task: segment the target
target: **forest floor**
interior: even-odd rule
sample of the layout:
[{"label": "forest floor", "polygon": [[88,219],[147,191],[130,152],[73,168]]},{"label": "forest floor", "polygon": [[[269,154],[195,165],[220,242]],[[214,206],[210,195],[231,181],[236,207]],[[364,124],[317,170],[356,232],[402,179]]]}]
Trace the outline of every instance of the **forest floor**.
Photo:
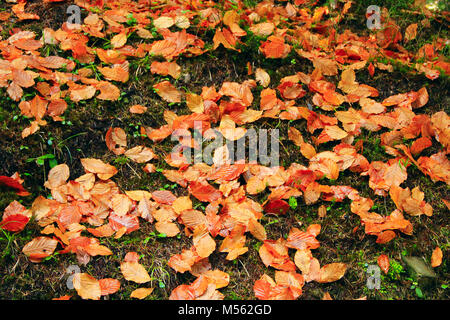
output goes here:
[{"label": "forest floor", "polygon": [[[0,174],[7,176],[19,172],[30,195],[22,198],[6,187],[0,186],[0,213],[15,199],[29,209],[38,195],[46,197],[51,193],[44,186],[52,163],[67,164],[70,169],[70,181],[85,174],[80,158],[98,158],[117,167],[118,172],[112,179],[121,190],[169,190],[177,197],[189,195],[187,189],[167,180],[161,171],[170,167],[163,158],[175,145],[169,138],[157,143],[141,137],[140,126],[158,128],[166,123],[162,114],[169,108],[178,115],[189,114],[189,108],[183,103],[167,104],[151,87],[167,77],[151,73],[149,69],[154,57],[129,58],[130,79],[125,83],[114,82],[122,93],[117,102],[92,99],[69,104],[62,121],[49,121],[35,133],[25,138],[21,136],[22,130],[30,124],[30,119],[22,115],[18,103],[8,96],[5,88],[0,88]],[[303,293],[299,299],[321,299],[327,291],[333,299],[450,299],[448,254],[450,229],[448,222],[449,210],[441,199],[450,199],[449,185],[441,181],[435,182],[412,165],[407,168],[408,179],[401,186],[412,189],[418,186],[433,209],[432,216],[406,216],[413,226],[413,235],[400,234],[387,244],[376,244],[376,237],[366,234],[358,216],[351,212],[349,199],[339,202],[320,201],[307,205],[301,200],[284,215],[264,215],[260,222],[266,230],[268,240],[286,236],[293,227],[321,224],[320,247],[313,252],[322,263],[345,262],[348,270],[341,280],[329,283],[307,282],[303,287]],[[116,293],[109,295],[107,299],[129,299],[131,292],[140,286],[132,281],[124,281],[119,266],[126,252],[135,251],[141,256],[140,263],[145,266],[152,279],[149,286],[155,289],[148,299],[168,299],[173,289],[182,284],[191,283],[196,278],[189,273],[177,273],[167,264],[170,257],[191,246],[192,240],[182,233],[173,238],[158,236],[154,224],[142,222],[139,229],[116,239],[109,237],[101,238],[100,243],[112,250],[112,255],[95,257],[80,269],[98,279],[113,278],[121,280],[121,289]],[[178,88],[199,94],[203,86],[215,86],[218,90],[224,82],[242,82],[255,76],[248,74],[248,62],[265,70],[270,76],[270,88],[276,88],[282,78],[300,72],[310,75],[314,68],[312,63],[292,50],[286,58],[268,59],[258,51],[260,38],[247,36],[242,38],[241,52],[221,47],[193,57],[180,56],[176,61],[181,66],[181,76],[173,83]],[[41,234],[41,227],[32,219],[23,231],[16,233],[3,230],[0,234],[0,299],[49,299],[67,295],[78,296],[66,284],[68,266],[78,264],[75,254],[55,254],[40,263],[33,263],[21,252],[24,245]],[[357,81],[375,88],[379,91],[378,102],[392,95],[414,91],[426,87],[429,97],[427,105],[413,112],[430,115],[443,110],[448,113],[450,81],[448,76],[442,75],[433,80],[398,63],[391,72],[377,69],[372,77],[365,68],[356,71]],[[231,275],[229,285],[219,290],[227,299],[255,299],[253,285],[265,272],[273,277],[274,271],[262,263],[258,251],[262,242],[248,235],[246,244],[248,252],[231,261],[226,260],[224,254],[214,253],[208,258],[212,266]],[[419,23],[426,17],[411,10],[411,0],[369,1],[356,1],[336,27],[337,34],[347,29],[361,36],[371,34],[366,25],[365,11],[369,3],[384,6],[403,32],[410,24]],[[40,37],[44,28],[59,29],[66,18],[65,12],[70,2],[43,3],[37,0],[27,1],[27,11],[41,16],[40,20],[19,21],[12,19],[2,22],[1,38],[6,39],[14,28],[33,31]],[[141,165],[111,152],[105,142],[105,134],[110,127],[120,127],[126,131],[129,146],[145,144],[153,149],[159,158],[152,162],[158,170],[152,174],[144,172]],[[280,132],[280,164],[286,168],[295,162],[307,166],[309,162],[288,138],[288,129],[293,126],[301,132],[307,141],[311,141],[305,120],[283,121],[263,117],[252,125],[261,128],[277,128]],[[378,213],[388,215],[397,208],[391,198],[376,195],[369,185],[369,178],[347,170],[329,185],[348,185],[357,189],[362,196],[373,200]],[[410,52],[416,52],[425,44],[440,38],[448,39],[448,20],[430,17],[428,29],[420,26],[416,38],[403,46]],[[403,258],[410,256],[422,257],[429,263],[431,255],[437,245],[445,252],[442,265],[434,269],[436,278],[420,277],[408,267]],[[355,142],[362,140],[363,154],[369,162],[391,158],[380,144],[380,134],[363,130]],[[381,253],[390,258],[389,274],[381,273],[381,289],[375,290],[367,288],[368,266],[375,265]],[[47,44],[38,50],[43,54],[67,55],[56,46]],[[312,105],[313,93],[309,92],[297,101],[299,106]],[[147,106],[148,110],[142,114],[130,113],[129,106],[137,104]],[[442,146],[436,142],[421,155],[429,156],[441,150]],[[215,30],[209,30],[200,37],[211,44]],[[255,88],[253,103],[258,110],[260,88]],[[260,203],[267,197],[266,193],[248,196]],[[316,146],[318,152],[330,150],[330,142]],[[319,217],[317,211],[322,204],[327,207],[326,217]],[[13,4],[1,3],[0,11],[10,11]],[[325,78],[337,86],[340,75]],[[450,47],[447,43],[442,53],[449,59]],[[35,91],[29,90],[23,98],[30,99]],[[329,1],[320,1],[314,6],[329,5]],[[129,44],[139,40],[129,38]],[[245,2],[246,7],[257,4]],[[319,109],[313,109],[319,113],[327,113]],[[188,32],[196,33],[193,26]]]}]

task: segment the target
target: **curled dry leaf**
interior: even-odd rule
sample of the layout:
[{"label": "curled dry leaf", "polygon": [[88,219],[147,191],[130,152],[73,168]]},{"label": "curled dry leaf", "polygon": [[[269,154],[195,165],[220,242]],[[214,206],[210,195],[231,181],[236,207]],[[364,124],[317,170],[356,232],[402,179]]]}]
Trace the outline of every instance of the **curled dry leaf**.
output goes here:
[{"label": "curled dry leaf", "polygon": [[212,202],[217,200],[222,197],[222,192],[214,188],[214,187],[207,183],[203,183],[195,181],[193,181],[189,186],[189,191],[194,197],[203,202]]},{"label": "curled dry leaf", "polygon": [[0,221],[0,227],[1,229],[13,232],[18,232],[23,230],[31,217],[31,212],[18,202],[17,201],[13,201],[5,208],[3,216],[2,221]]},{"label": "curled dry leaf", "polygon": [[26,196],[30,194],[30,193],[25,190],[23,186],[22,187],[23,180],[20,180],[20,178],[17,174],[17,178],[5,176],[0,176],[0,185],[4,185],[13,189],[16,190],[17,195],[22,196]]},{"label": "curled dry leaf", "polygon": [[417,31],[418,25],[419,24],[415,23],[408,26],[405,31],[405,41],[408,42],[416,38],[417,34]]},{"label": "curled dry leaf", "polygon": [[255,72],[255,78],[265,89],[270,83],[270,77],[268,73],[263,69],[259,68],[257,68]]},{"label": "curled dry leaf", "polygon": [[201,259],[197,254],[195,250],[191,249],[189,250],[183,250],[181,254],[177,254],[172,256],[169,260],[168,265],[177,272],[183,273],[187,271],[191,271],[192,266],[198,261]]},{"label": "curled dry leaf", "polygon": [[121,155],[121,154],[125,153],[125,149],[127,145],[127,138],[126,134],[124,130],[120,128],[114,128],[110,127],[107,132],[105,138],[106,144],[109,150],[113,151],[116,155]]},{"label": "curled dry leaf", "polygon": [[62,185],[66,184],[67,180],[70,176],[70,172],[69,167],[65,164],[61,164],[54,167],[50,170],[48,175],[48,179],[44,184],[44,186],[50,189],[54,189],[57,188]]},{"label": "curled dry leaf", "polygon": [[215,284],[216,289],[223,288],[221,287],[226,287],[229,283],[230,279],[230,275],[228,273],[218,270],[210,270],[203,273],[202,274],[207,280],[210,284],[211,283]]},{"label": "curled dry leaf", "polygon": [[295,271],[295,265],[290,259],[288,252],[288,248],[286,247],[284,239],[281,238],[276,241],[272,240],[266,240],[259,250],[259,254],[263,263],[267,266],[271,266],[279,270],[288,271]]},{"label": "curled dry leaf", "polygon": [[121,32],[113,37],[111,40],[111,44],[114,49],[117,49],[122,47],[126,44],[127,40],[127,36],[126,32]]}]

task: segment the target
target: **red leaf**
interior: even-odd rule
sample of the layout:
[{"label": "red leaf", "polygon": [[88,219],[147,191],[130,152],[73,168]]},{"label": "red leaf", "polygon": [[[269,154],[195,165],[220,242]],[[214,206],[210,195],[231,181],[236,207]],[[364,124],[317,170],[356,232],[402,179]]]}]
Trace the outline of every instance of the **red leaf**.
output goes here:
[{"label": "red leaf", "polygon": [[0,228],[4,229],[5,230],[13,232],[17,232],[22,231],[29,220],[29,218],[21,214],[13,214],[15,215],[10,215],[4,219],[0,222]]},{"label": "red leaf", "polygon": [[277,199],[269,201],[266,205],[265,204],[264,210],[266,213],[279,214],[283,215],[286,214],[290,207],[288,203],[280,199]]},{"label": "red leaf", "polygon": [[30,195],[30,193],[26,191],[20,182],[13,178],[5,176],[0,176],[0,185],[5,185],[16,190],[17,195],[22,196],[26,196]]},{"label": "red leaf", "polygon": [[375,76],[374,75],[375,69],[373,64],[371,62],[368,67],[368,70],[371,77]]},{"label": "red leaf", "polygon": [[208,180],[212,180],[231,181],[236,179],[242,174],[243,170],[244,172],[245,164],[235,164],[233,165],[224,165],[220,167],[217,171],[208,176]]},{"label": "red leaf", "polygon": [[199,200],[203,202],[212,202],[217,200],[222,197],[222,192],[216,189],[212,186],[209,184],[202,183],[195,181],[193,181],[189,186],[189,192],[195,197]]}]

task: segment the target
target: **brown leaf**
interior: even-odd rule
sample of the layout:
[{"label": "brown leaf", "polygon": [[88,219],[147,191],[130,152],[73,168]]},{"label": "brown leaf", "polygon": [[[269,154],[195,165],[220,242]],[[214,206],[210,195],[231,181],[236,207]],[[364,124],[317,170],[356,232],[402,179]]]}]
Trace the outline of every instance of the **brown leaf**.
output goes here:
[{"label": "brown leaf", "polygon": [[405,31],[405,41],[408,42],[416,38],[417,34],[417,31],[418,25],[419,24],[415,23],[408,26]]},{"label": "brown leaf", "polygon": [[199,95],[192,93],[187,93],[186,96],[186,103],[189,109],[194,113],[203,113],[204,111],[204,105],[203,98]]},{"label": "brown leaf", "polygon": [[259,68],[257,68],[255,72],[255,78],[265,89],[270,83],[270,77],[268,73],[263,69]]}]

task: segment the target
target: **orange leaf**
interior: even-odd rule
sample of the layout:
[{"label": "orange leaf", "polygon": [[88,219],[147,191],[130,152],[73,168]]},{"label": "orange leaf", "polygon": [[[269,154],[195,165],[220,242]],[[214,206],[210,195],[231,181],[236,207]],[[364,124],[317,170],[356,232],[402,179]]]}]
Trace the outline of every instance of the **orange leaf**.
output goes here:
[{"label": "orange leaf", "polygon": [[118,87],[111,83],[107,81],[100,81],[99,83],[95,85],[95,88],[100,91],[100,93],[97,97],[98,99],[111,101],[115,101],[119,99],[120,95],[120,91]]},{"label": "orange leaf", "polygon": [[56,248],[58,241],[47,237],[36,237],[25,245],[21,251],[33,262],[41,262],[42,259],[49,256],[53,253]]},{"label": "orange leaf", "polygon": [[389,269],[390,264],[389,261],[389,257],[386,255],[383,254],[379,256],[377,262],[378,264],[385,274],[387,274]]},{"label": "orange leaf", "polygon": [[189,192],[195,197],[199,200],[203,202],[212,202],[217,200],[222,197],[222,192],[214,188],[214,187],[207,183],[203,183],[195,181],[193,181],[189,186]]},{"label": "orange leaf", "polygon": [[67,179],[68,179],[70,175],[70,171],[68,166],[65,164],[61,164],[54,167],[50,170],[48,175],[48,179],[44,184],[45,187],[50,189],[54,189],[59,187],[67,183]]},{"label": "orange leaf", "polygon": [[438,247],[436,247],[433,252],[432,255],[431,260],[431,264],[433,268],[436,267],[440,266],[442,262],[443,254],[442,250]]},{"label": "orange leaf", "polygon": [[205,225],[200,225],[195,228],[193,235],[193,240],[194,246],[198,255],[203,258],[207,257],[214,251],[216,247],[216,243],[215,242],[210,235]]},{"label": "orange leaf", "polygon": [[295,271],[295,265],[290,259],[288,253],[288,249],[285,244],[285,240],[281,238],[276,241],[272,240],[266,240],[259,250],[259,254],[263,262],[267,266],[271,266],[279,270],[288,271]]},{"label": "orange leaf", "polygon": [[105,141],[107,146],[109,150],[113,151],[116,155],[120,155],[124,153],[125,152],[125,148],[127,145],[127,139],[126,134],[124,130],[120,128],[114,128],[110,127],[107,132],[105,137]]},{"label": "orange leaf", "polygon": [[395,232],[391,230],[387,230],[380,233],[377,238],[376,243],[382,244],[386,243],[390,241],[396,237],[396,233]]},{"label": "orange leaf", "polygon": [[179,78],[179,77],[181,73],[181,67],[175,62],[166,62],[168,61],[163,62],[153,61],[151,65],[151,73],[154,73],[162,75],[169,75],[173,77],[175,79]]},{"label": "orange leaf", "polygon": [[116,65],[111,68],[109,67],[98,67],[98,69],[107,80],[119,81],[124,83],[128,81],[129,77],[129,73],[127,69],[121,65]]},{"label": "orange leaf", "polygon": [[111,44],[114,49],[123,47],[126,44],[127,40],[127,36],[126,31],[124,31],[114,36],[111,40]]},{"label": "orange leaf", "polygon": [[81,163],[84,168],[87,172],[95,173],[100,179],[105,180],[106,180],[110,178],[115,175],[118,171],[114,166],[107,164],[102,161],[98,159],[88,158],[83,158],[82,160],[81,158]]},{"label": "orange leaf", "polygon": [[181,92],[176,89],[169,81],[164,81],[154,85],[153,84],[153,88],[156,89],[156,93],[164,100],[171,103],[176,103],[181,102]]},{"label": "orange leaf", "polygon": [[173,237],[177,235],[180,231],[178,227],[175,223],[167,221],[159,221],[155,223],[155,227],[157,231],[161,233],[166,235],[168,237]]},{"label": "orange leaf", "polygon": [[86,299],[99,300],[101,295],[101,288],[100,283],[98,280],[86,273],[76,273],[73,278],[73,286],[82,299]]},{"label": "orange leaf", "polygon": [[411,40],[415,39],[417,35],[417,31],[418,25],[419,24],[415,23],[408,26],[405,31],[405,41],[408,42]]},{"label": "orange leaf", "polygon": [[144,299],[145,298],[153,292],[154,288],[137,288],[139,289],[135,289],[130,295],[130,298]]},{"label": "orange leaf", "polygon": [[148,108],[144,106],[140,105],[134,105],[129,108],[129,110],[130,112],[136,114],[142,114],[146,112]]},{"label": "orange leaf", "polygon": [[151,281],[151,279],[147,271],[146,270],[142,265],[137,262],[130,262],[124,261],[120,263],[120,268],[123,275],[126,280],[131,281],[138,283],[145,283]]},{"label": "orange leaf", "polygon": [[333,263],[323,266],[320,270],[320,276],[318,282],[323,283],[327,283],[336,281],[342,278],[344,275],[347,269],[347,265],[343,263]]},{"label": "orange leaf", "polygon": [[104,278],[106,279],[100,279],[99,282],[101,290],[101,295],[107,295],[112,294],[118,291],[120,287],[120,282],[116,279],[108,278]]},{"label": "orange leaf", "polygon": [[147,162],[156,157],[157,157],[154,153],[152,149],[144,146],[137,146],[135,147],[130,149],[125,152],[125,156],[138,163],[143,163]]}]

